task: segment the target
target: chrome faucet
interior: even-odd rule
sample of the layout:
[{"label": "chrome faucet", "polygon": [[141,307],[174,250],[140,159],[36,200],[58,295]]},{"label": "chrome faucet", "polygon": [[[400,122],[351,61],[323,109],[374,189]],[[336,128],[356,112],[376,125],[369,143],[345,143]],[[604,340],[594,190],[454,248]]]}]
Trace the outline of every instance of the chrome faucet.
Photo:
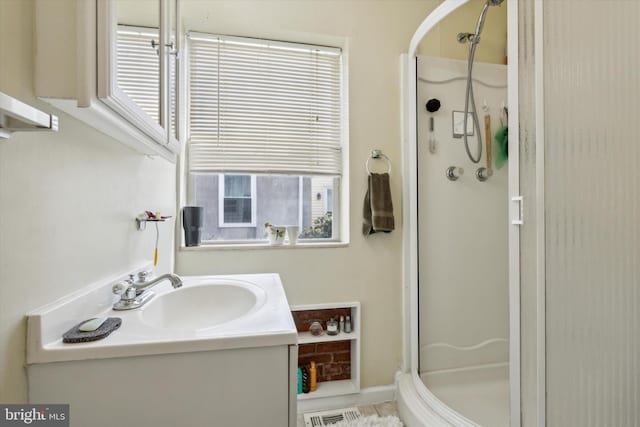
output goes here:
[{"label": "chrome faucet", "polygon": [[169,280],[174,289],[182,286],[182,279],[177,275],[168,273],[157,277],[149,281],[146,278],[150,272],[142,271],[137,274],[137,279],[135,274],[130,274],[128,279],[126,279],[113,285],[112,290],[115,295],[120,295],[120,299],[113,306],[113,310],[129,310],[139,308],[148,302],[155,294],[150,288],[165,280]]},{"label": "chrome faucet", "polygon": [[147,282],[146,279],[147,272],[142,272],[138,274],[139,281],[132,283],[138,294],[147,290],[161,282],[165,280],[169,280],[174,290],[183,286],[182,280],[179,276],[170,273],[164,274],[153,279]]}]

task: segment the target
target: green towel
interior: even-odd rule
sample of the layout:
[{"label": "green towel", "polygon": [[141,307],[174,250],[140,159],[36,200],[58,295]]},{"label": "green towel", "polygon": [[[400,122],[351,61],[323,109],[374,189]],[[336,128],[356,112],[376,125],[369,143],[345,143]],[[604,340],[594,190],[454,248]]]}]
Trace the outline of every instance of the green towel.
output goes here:
[{"label": "green towel", "polygon": [[395,228],[390,186],[390,178],[388,173],[379,174],[375,173],[370,173],[368,181],[368,186],[364,201],[363,212],[363,234],[367,235],[379,232],[391,232]]},{"label": "green towel", "polygon": [[508,157],[508,127],[504,126],[499,128],[495,135],[494,144],[494,162],[496,169],[500,169],[507,163]]}]

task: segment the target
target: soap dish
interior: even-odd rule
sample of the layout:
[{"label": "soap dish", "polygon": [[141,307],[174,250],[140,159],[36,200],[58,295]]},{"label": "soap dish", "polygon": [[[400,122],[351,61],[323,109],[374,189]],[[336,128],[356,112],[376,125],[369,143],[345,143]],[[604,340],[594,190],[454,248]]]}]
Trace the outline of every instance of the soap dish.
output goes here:
[{"label": "soap dish", "polygon": [[111,317],[106,319],[106,320],[100,327],[93,331],[80,331],[79,327],[86,323],[86,320],[76,325],[63,334],[63,343],[78,343],[95,341],[103,339],[121,326],[122,319],[117,317]]}]

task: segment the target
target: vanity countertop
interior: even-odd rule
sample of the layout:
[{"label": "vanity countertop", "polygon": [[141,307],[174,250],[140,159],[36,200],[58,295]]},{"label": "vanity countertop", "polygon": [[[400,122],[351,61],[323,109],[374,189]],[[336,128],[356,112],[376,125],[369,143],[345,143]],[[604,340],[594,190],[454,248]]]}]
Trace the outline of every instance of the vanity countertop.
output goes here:
[{"label": "vanity countertop", "polygon": [[[114,311],[111,304],[118,298],[110,293],[114,278],[97,283],[28,314],[27,364],[35,364],[76,360],[97,359],[204,351],[297,344],[297,334],[279,274],[263,274],[212,276],[182,276],[183,287],[174,290],[168,281],[153,287],[154,298],[144,306],[137,309],[122,311]],[[159,299],[174,292],[193,291],[196,287],[225,285],[230,290],[241,288],[250,290],[255,296],[247,312],[229,321],[218,321],[214,326],[198,328],[173,325],[169,322],[154,323],[164,312]],[[69,344],[62,342],[62,334],[83,320],[101,316],[122,318],[122,326],[104,339],[92,342]],[[178,309],[184,310],[185,324],[199,322],[198,316],[207,316],[207,304],[211,304],[215,310],[215,300],[186,300],[191,304]],[[225,307],[216,308],[222,311]]]}]

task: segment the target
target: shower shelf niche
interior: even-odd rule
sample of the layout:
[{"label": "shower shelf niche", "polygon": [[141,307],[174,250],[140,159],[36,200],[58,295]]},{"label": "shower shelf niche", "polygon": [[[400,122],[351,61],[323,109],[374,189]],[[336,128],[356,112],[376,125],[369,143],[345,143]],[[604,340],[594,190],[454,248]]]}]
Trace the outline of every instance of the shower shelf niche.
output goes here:
[{"label": "shower shelf niche", "polygon": [[[318,381],[316,391],[297,395],[299,401],[327,397],[358,393],[360,389],[360,302],[348,302],[346,303],[334,303],[291,306],[291,310],[298,329],[299,361],[304,364],[308,360],[313,360],[314,356],[319,359],[317,363],[320,377],[320,369],[325,369],[323,364],[333,364],[339,357],[335,353],[346,354],[342,349],[346,347],[350,353],[349,368],[349,378],[343,379],[341,375],[338,380]],[[338,312],[344,312],[351,316],[352,326],[352,333],[341,332],[337,335],[329,335],[325,332],[319,336],[314,336],[301,325],[306,321],[322,320],[322,326],[326,329],[326,321],[330,316],[325,319],[326,315]],[[313,344],[317,344],[315,352],[311,351]],[[335,350],[331,350],[332,343],[336,343]],[[327,360],[327,354],[331,354],[331,359]],[[302,346],[306,346],[305,351],[301,351]],[[322,348],[327,349],[325,354]],[[319,362],[326,359],[328,362]]]}]

